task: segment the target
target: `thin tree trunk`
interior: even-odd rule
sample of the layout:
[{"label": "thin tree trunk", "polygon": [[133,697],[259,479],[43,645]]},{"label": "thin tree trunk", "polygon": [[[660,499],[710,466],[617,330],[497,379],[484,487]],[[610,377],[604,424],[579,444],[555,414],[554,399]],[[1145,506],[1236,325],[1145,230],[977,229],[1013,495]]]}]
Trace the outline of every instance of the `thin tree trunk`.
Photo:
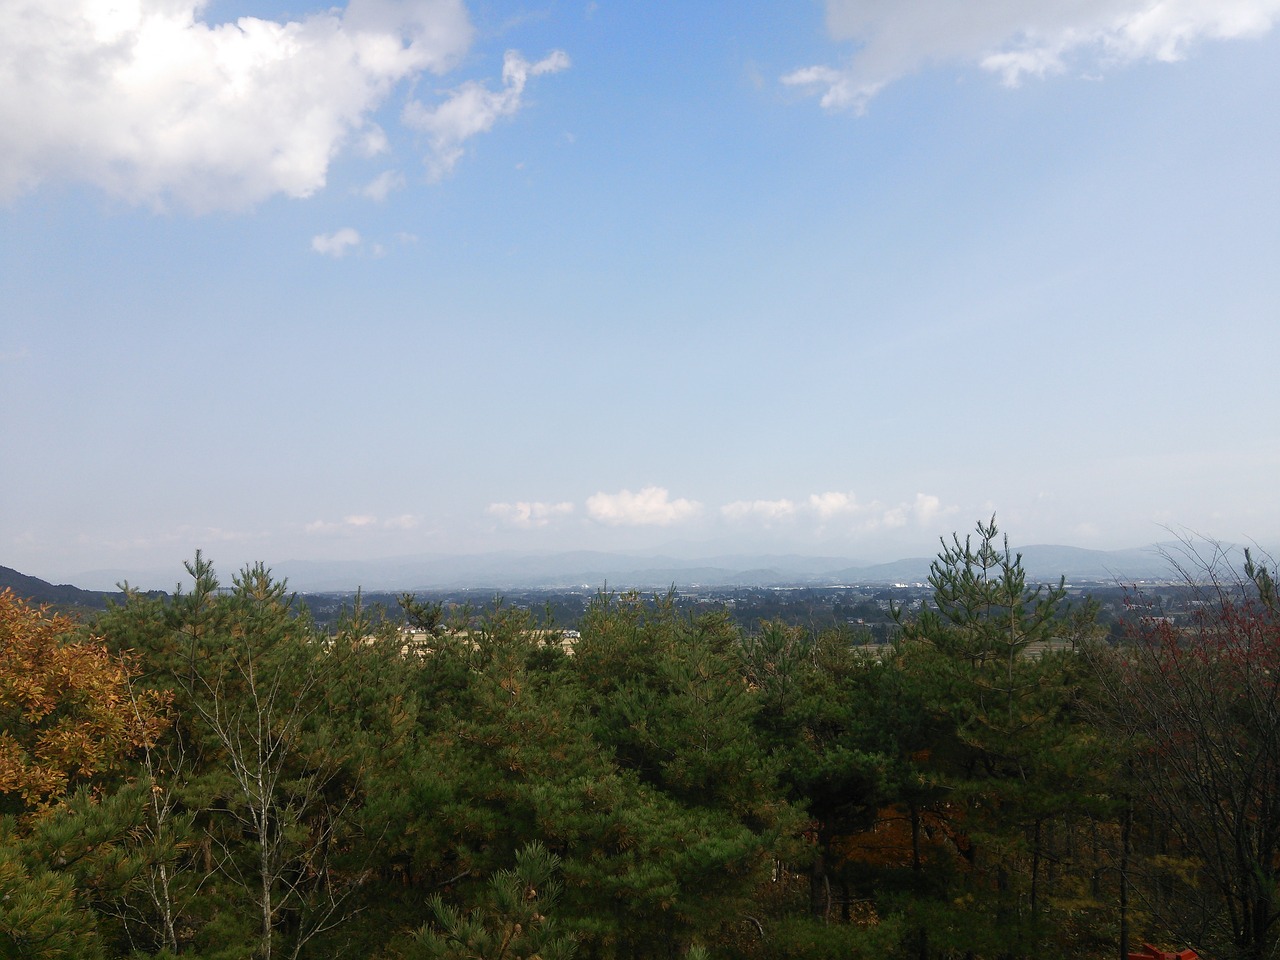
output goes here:
[{"label": "thin tree trunk", "polygon": [[1042,825],[1042,820],[1036,819],[1033,835],[1033,847],[1030,884],[1030,909],[1033,920],[1038,916],[1038,890],[1041,855]]},{"label": "thin tree trunk", "polygon": [[920,844],[921,826],[921,819],[919,809],[913,801],[909,806],[911,828],[912,870],[917,873],[922,869]]},{"label": "thin tree trunk", "polygon": [[1120,927],[1119,960],[1128,960],[1130,935],[1129,924],[1129,867],[1131,852],[1131,836],[1133,816],[1132,798],[1126,795],[1121,827],[1121,851],[1119,868],[1120,880],[1119,900],[1120,914]]}]

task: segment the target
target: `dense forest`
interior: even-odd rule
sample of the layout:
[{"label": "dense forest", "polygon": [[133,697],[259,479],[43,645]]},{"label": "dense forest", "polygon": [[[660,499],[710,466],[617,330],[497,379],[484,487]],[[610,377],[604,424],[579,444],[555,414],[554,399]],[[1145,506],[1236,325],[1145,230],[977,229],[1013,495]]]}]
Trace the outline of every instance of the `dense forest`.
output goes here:
[{"label": "dense forest", "polygon": [[1273,571],[1248,557],[1238,574],[1214,550],[1188,564],[1186,586],[1198,592],[1195,616],[1176,622],[1154,614],[1137,593],[1121,631],[1103,629],[1090,602],[1069,603],[1061,586],[1031,585],[992,522],[942,544],[925,608],[899,612],[891,643],[852,643],[849,631],[763,622],[745,630],[721,610],[681,611],[665,596],[599,594],[567,638],[562,628],[500,601],[476,611],[404,596],[394,617],[354,603],[334,626],[322,629],[264,566],[247,567],[224,585],[198,553],[183,591],[168,597],[133,593],[98,615],[77,622],[0,592],[0,958],[512,958],[938,958],[1121,957],[1144,941],[1214,957],[1262,960],[1275,954],[1280,900],[1280,607]]}]

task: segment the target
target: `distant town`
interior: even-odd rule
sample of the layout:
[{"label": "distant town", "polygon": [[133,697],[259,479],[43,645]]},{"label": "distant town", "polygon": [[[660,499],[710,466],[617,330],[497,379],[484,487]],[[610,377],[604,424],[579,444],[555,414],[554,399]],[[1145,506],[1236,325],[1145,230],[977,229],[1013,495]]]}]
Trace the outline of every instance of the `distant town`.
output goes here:
[{"label": "distant town", "polygon": [[[578,624],[592,602],[604,595],[632,594],[641,600],[670,596],[677,610],[690,614],[722,609],[743,632],[757,632],[763,622],[777,621],[815,631],[838,629],[849,632],[851,642],[888,643],[900,629],[892,611],[915,614],[934,591],[925,580],[906,583],[831,586],[780,586],[770,587],[672,586],[666,591],[612,591],[584,587],[576,590],[481,590],[421,591],[414,594],[417,599],[442,603],[446,610],[468,609],[479,612],[497,602],[529,612],[549,626],[570,630]],[[1119,636],[1126,612],[1140,609],[1145,617],[1164,617],[1176,622],[1186,618],[1200,601],[1185,584],[1172,580],[1120,586],[1113,581],[1066,582],[1067,600],[1074,605],[1097,603],[1097,621],[1107,632]],[[353,591],[300,594],[300,598],[320,627],[332,628],[351,610],[358,594]],[[394,621],[399,617],[399,593],[369,592],[358,595],[366,612]]]},{"label": "distant town", "polygon": [[[327,590],[298,592],[298,599],[321,629],[333,629],[359,602],[367,616],[395,623],[402,618],[399,599],[407,594],[442,606],[449,612],[468,610],[479,613],[497,603],[528,611],[547,626],[570,630],[578,624],[592,602],[603,596],[633,594],[641,600],[670,596],[676,609],[691,614],[721,609],[746,633],[757,631],[762,623],[776,621],[816,631],[834,629],[848,631],[852,642],[888,643],[899,629],[893,610],[913,615],[934,592],[925,578],[897,582],[774,585],[670,584],[665,588],[630,589],[584,584],[577,587],[519,588],[478,587],[414,590]],[[1140,610],[1145,617],[1165,617],[1176,623],[1190,615],[1199,603],[1193,590],[1170,569],[1168,577],[1123,582],[1113,578],[1078,578],[1064,580],[1067,600],[1074,605],[1097,604],[1097,623],[1113,636],[1119,636],[1126,613]],[[20,597],[69,611],[102,609],[110,602],[123,602],[122,592],[89,590],[55,584],[0,566],[0,588],[9,587]],[[1046,586],[1057,586],[1057,580],[1044,579]]]}]

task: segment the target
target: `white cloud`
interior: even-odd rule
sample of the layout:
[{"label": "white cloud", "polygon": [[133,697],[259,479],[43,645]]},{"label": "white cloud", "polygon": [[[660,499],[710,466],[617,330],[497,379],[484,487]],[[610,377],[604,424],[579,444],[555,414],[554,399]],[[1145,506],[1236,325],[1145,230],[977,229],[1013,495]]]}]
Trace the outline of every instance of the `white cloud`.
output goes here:
[{"label": "white cloud", "polygon": [[1280,0],[1078,0],[1069,4],[1058,0],[903,0],[827,0],[827,25],[833,39],[854,43],[857,49],[846,66],[808,66],[782,77],[784,83],[820,93],[823,107],[860,111],[886,84],[925,67],[943,64],[969,64],[999,74],[1004,83],[1015,86],[1026,77],[1062,71],[1076,58],[1097,66],[1144,60],[1180,60],[1197,41],[1257,36],[1269,31],[1280,18]]},{"label": "white cloud", "polygon": [[502,75],[503,88],[495,92],[480,82],[470,81],[451,91],[443,103],[430,108],[417,99],[405,105],[402,117],[404,124],[428,134],[433,152],[427,164],[433,177],[438,179],[449,173],[463,154],[465,142],[475,135],[489,130],[498,119],[512,115],[520,108],[523,93],[529,77],[562,71],[571,65],[567,54],[558,50],[532,65],[514,50],[505,54]]},{"label": "white cloud", "polygon": [[387,519],[381,520],[375,515],[365,514],[346,515],[341,521],[328,521],[320,519],[306,524],[303,529],[307,534],[326,534],[351,533],[359,531],[392,529],[407,530],[418,526],[420,519],[416,515],[406,514]]},{"label": "white cloud", "polygon": [[360,131],[355,141],[355,146],[358,153],[365,157],[373,157],[388,152],[390,146],[388,138],[384,130],[377,123],[367,122]]},{"label": "white cloud", "polygon": [[818,514],[820,519],[824,521],[831,519],[837,516],[855,513],[861,509],[852,493],[834,492],[826,492],[819,494],[811,494],[808,499],[809,508]]},{"label": "white cloud", "polygon": [[865,529],[875,529],[880,527],[893,529],[905,527],[910,524],[923,528],[931,527],[942,517],[957,512],[957,507],[944,507],[939,497],[927,494],[917,493],[913,501],[903,502],[887,508],[878,503],[871,505],[869,515],[865,521]]},{"label": "white cloud", "polygon": [[921,527],[927,527],[933,524],[943,516],[956,512],[956,507],[943,507],[939,496],[917,493],[914,501],[901,503],[881,511],[874,523],[890,528],[901,528],[912,522]]},{"label": "white cloud", "polygon": [[405,178],[400,172],[393,170],[387,170],[362,187],[359,192],[363,196],[376,202],[384,202],[392,191],[405,187]]},{"label": "white cloud", "polygon": [[345,10],[329,9],[287,22],[248,17],[217,25],[198,19],[205,0],[8,0],[0,6],[0,199],[12,197],[47,180],[84,180],[128,201],[163,206],[175,204],[197,211],[245,208],[276,194],[305,198],[324,186],[330,160],[351,140],[365,152],[385,149],[385,136],[370,123],[370,114],[398,83],[426,71],[445,73],[467,50],[473,33],[462,0],[352,0]]},{"label": "white cloud", "polygon": [[720,507],[721,514],[728,520],[738,521],[750,518],[761,520],[767,523],[791,518],[796,512],[796,505],[787,499],[770,500],[735,501]]},{"label": "white cloud", "polygon": [[354,228],[346,227],[329,234],[320,234],[313,237],[311,243],[312,250],[320,254],[336,258],[340,258],[359,245],[361,241],[360,235]]},{"label": "white cloud", "polygon": [[939,496],[917,492],[913,500],[888,505],[878,500],[859,502],[853,493],[831,491],[809,496],[806,506],[807,512],[818,520],[819,524],[824,526],[835,521],[844,521],[835,528],[861,532],[899,528],[914,524],[919,527],[928,527],[944,516],[956,512],[957,507],[944,506]]},{"label": "white cloud", "polygon": [[570,515],[574,510],[574,505],[569,502],[554,503],[530,502],[518,502],[514,503],[491,503],[485,512],[510,525],[522,528],[544,527],[557,518]]},{"label": "white cloud", "polygon": [[915,500],[913,511],[916,522],[922,526],[926,526],[936,521],[941,516],[956,512],[956,507],[944,508],[939,496],[917,493]]},{"label": "white cloud", "polygon": [[670,500],[668,490],[655,486],[648,486],[635,493],[625,489],[615,494],[597,493],[586,500],[588,515],[594,520],[612,526],[665,526],[694,517],[701,511],[701,504],[687,499]]},{"label": "white cloud", "polygon": [[303,529],[308,534],[327,534],[336,532],[344,529],[344,523],[328,521],[318,519],[305,525]]}]

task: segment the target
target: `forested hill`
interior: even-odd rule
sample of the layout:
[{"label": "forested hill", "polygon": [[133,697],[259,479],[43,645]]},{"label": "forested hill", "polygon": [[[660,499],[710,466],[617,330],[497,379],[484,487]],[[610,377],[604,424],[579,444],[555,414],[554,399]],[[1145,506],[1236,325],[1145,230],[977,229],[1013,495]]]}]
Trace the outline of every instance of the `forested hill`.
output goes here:
[{"label": "forested hill", "polygon": [[9,588],[20,598],[38,604],[54,604],[60,607],[81,607],[97,609],[106,609],[108,599],[123,603],[124,593],[117,591],[98,591],[86,590],[67,584],[55,585],[39,578],[23,574],[11,568],[0,566],[0,591]]}]

